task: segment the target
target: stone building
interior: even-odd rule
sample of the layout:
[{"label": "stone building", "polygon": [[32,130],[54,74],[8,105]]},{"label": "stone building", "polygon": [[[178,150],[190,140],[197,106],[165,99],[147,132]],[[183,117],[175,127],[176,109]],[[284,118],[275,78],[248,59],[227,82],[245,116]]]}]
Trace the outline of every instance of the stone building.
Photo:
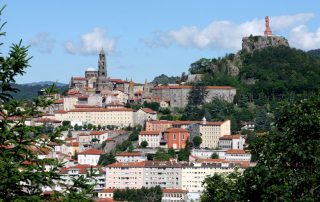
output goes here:
[{"label": "stone building", "polygon": [[[166,101],[170,103],[170,107],[173,108],[182,108],[186,106],[188,102],[188,99],[189,93],[192,88],[192,86],[170,85],[168,86],[157,86],[152,89],[152,97],[154,100],[161,101]],[[218,98],[224,100],[228,102],[232,102],[236,93],[236,89],[232,87],[228,86],[207,86],[206,89],[208,93],[206,97],[206,102],[210,102],[213,98]]]}]

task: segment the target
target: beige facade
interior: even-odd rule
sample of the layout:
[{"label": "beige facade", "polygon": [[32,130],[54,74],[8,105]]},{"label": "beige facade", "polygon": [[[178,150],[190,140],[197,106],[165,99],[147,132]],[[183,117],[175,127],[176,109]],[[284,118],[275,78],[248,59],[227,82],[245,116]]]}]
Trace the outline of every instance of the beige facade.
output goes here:
[{"label": "beige facade", "polygon": [[62,121],[64,120],[73,121],[80,121],[90,123],[96,125],[114,125],[123,127],[124,126],[134,125],[133,114],[134,113],[132,109],[124,108],[115,108],[111,109],[99,108],[94,108],[90,109],[86,108],[84,109],[73,109],[68,111],[56,112],[55,115],[55,119]]}]

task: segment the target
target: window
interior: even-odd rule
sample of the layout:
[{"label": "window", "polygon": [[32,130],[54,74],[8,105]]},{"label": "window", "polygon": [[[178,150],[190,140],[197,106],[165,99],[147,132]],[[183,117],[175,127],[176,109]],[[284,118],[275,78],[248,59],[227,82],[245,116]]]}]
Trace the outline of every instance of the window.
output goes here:
[{"label": "window", "polygon": [[173,134],[173,140],[176,140],[176,134]]}]

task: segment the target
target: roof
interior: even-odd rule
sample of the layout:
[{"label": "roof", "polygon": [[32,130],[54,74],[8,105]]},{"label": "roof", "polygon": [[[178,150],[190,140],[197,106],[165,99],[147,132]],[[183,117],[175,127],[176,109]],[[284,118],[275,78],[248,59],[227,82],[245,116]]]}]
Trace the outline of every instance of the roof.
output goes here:
[{"label": "roof", "polygon": [[159,131],[141,131],[139,135],[160,135],[161,132]]},{"label": "roof", "polygon": [[141,110],[147,113],[156,114],[156,111],[153,110],[149,108],[141,108]]},{"label": "roof", "polygon": [[226,154],[245,154],[247,153],[243,150],[234,150],[230,149],[232,150],[228,150],[227,149]]},{"label": "roof", "polygon": [[70,142],[65,144],[67,145],[65,146],[74,147],[79,147],[80,143],[78,142]]},{"label": "roof", "polygon": [[56,100],[55,99],[54,104],[63,104],[64,102],[64,100],[62,99],[58,100]]},{"label": "roof", "polygon": [[187,133],[189,132],[185,129],[181,128],[170,128],[166,130],[163,132],[168,133],[173,133],[171,132],[178,133]]},{"label": "roof", "polygon": [[86,81],[86,78],[84,77],[72,77],[72,80],[79,80]]},{"label": "roof", "polygon": [[163,193],[187,193],[188,191],[187,190],[179,189],[171,189],[165,188],[161,191],[163,191]]},{"label": "roof", "polygon": [[129,162],[125,163],[118,162],[111,164],[107,165],[107,167],[144,167],[145,163],[146,162]]},{"label": "roof", "polygon": [[78,109],[72,109],[68,112],[105,112],[120,111],[125,111],[129,112],[133,110],[130,108],[80,108]]},{"label": "roof", "polygon": [[99,155],[104,154],[104,152],[100,150],[94,149],[90,149],[83,151],[77,154],[80,155]]},{"label": "roof", "polygon": [[96,105],[82,105],[78,104],[80,105],[74,105],[75,108],[102,108],[100,106]]},{"label": "roof", "polygon": [[[170,86],[157,86],[151,89],[155,90],[168,89],[191,89],[192,87],[193,86],[181,85],[174,85]],[[236,89],[230,86],[206,86],[207,89],[216,89],[227,90]]]},{"label": "roof", "polygon": [[47,118],[39,118],[34,120],[36,121],[34,122],[43,123],[61,123],[61,121],[53,119]]},{"label": "roof", "polygon": [[149,124],[172,124],[173,122],[174,121],[162,120],[151,120],[146,122]]},{"label": "roof", "polygon": [[236,139],[240,139],[241,136],[239,135],[225,135],[221,137],[218,139],[223,140],[229,140]]},{"label": "roof", "polygon": [[104,189],[98,192],[101,193],[112,193],[116,190],[111,188],[107,188],[105,189]]},{"label": "roof", "polygon": [[95,199],[95,202],[113,202],[115,201],[111,198],[99,198]]},{"label": "roof", "polygon": [[138,152],[123,152],[116,154],[116,156],[142,156],[142,153]]},{"label": "roof", "polygon": [[68,172],[68,170],[79,170],[80,175],[81,174],[85,174],[88,169],[93,168],[99,168],[98,166],[94,166],[85,164],[77,164],[79,165],[69,167],[65,167],[60,170],[60,173],[65,174],[69,173]]},{"label": "roof", "polygon": [[92,131],[91,130],[90,135],[100,135],[108,133],[107,131]]},{"label": "roof", "polygon": [[179,168],[183,166],[181,165],[175,161],[145,161],[145,167],[150,167],[157,168],[164,167]]}]

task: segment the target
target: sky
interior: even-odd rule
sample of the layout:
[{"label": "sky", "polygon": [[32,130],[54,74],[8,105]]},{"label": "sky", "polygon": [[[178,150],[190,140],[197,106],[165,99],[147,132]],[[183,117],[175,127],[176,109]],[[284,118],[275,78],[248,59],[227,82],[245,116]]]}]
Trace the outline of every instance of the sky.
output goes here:
[{"label": "sky", "polygon": [[7,22],[2,31],[6,31],[6,36],[0,36],[0,42],[5,43],[0,47],[0,51],[3,55],[7,54],[12,43],[17,43],[22,39],[23,45],[29,45],[30,64],[24,75],[16,78],[17,83],[26,83],[40,81],[57,81],[67,84],[72,76],[84,76],[84,71],[89,67],[97,69],[98,63],[98,54],[102,47],[107,54],[108,77],[132,80],[137,82],[152,81],[154,77],[163,74],[170,76],[180,76],[182,72],[187,72],[190,64],[202,58],[212,58],[221,57],[228,53],[233,53],[241,49],[241,40],[244,36],[264,34],[264,16],[270,16],[270,26],[274,35],[280,35],[287,38],[291,47],[307,50],[320,48],[320,1],[312,0],[270,0],[266,1],[248,0],[225,0],[221,1],[209,0],[161,0],[156,1],[144,0],[81,0],[70,0],[66,1],[50,0],[43,1],[37,0],[1,0],[0,5],[7,5],[1,16],[1,22]]}]

